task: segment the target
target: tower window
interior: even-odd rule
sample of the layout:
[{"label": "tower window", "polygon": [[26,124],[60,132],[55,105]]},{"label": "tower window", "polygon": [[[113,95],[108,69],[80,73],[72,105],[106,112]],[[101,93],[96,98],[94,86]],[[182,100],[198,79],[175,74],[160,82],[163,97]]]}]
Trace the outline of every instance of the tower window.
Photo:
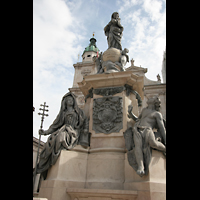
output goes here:
[{"label": "tower window", "polygon": [[87,57],[91,57],[91,55],[87,55]]}]

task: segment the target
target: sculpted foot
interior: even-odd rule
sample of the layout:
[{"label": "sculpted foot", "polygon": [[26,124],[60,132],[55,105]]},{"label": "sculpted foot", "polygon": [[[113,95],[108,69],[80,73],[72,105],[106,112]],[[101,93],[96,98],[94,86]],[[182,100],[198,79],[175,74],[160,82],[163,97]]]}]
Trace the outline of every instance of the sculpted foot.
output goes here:
[{"label": "sculpted foot", "polygon": [[143,169],[138,169],[137,172],[138,175],[142,177],[145,173]]}]

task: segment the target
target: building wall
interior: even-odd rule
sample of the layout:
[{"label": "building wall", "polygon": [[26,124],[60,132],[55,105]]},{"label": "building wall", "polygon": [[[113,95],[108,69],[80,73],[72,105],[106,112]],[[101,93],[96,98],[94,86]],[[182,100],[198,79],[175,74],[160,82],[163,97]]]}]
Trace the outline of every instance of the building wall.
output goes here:
[{"label": "building wall", "polygon": [[[37,157],[38,146],[39,140],[37,138],[33,137],[33,168],[35,168],[36,161]],[[37,196],[37,191],[39,183],[40,175],[41,174],[37,174],[36,177],[34,187],[34,196]],[[40,141],[39,154],[39,156],[43,148],[45,143],[42,141]]]},{"label": "building wall", "polygon": [[147,103],[146,103],[148,99],[149,98],[153,96],[157,96],[160,98],[161,102],[161,106],[160,111],[163,116],[164,119],[166,119],[166,83],[161,83],[161,81],[157,80],[158,81],[151,80],[146,77],[145,74],[147,72],[147,68],[144,68],[135,66],[131,66],[126,69],[126,70],[131,71],[133,71],[133,73],[140,76],[144,76],[144,98],[142,104],[142,105],[139,109],[139,113],[141,112],[143,108],[147,106]]},{"label": "building wall", "polygon": [[162,68],[161,72],[162,71],[163,84],[164,83],[166,83],[166,49],[163,54]]}]

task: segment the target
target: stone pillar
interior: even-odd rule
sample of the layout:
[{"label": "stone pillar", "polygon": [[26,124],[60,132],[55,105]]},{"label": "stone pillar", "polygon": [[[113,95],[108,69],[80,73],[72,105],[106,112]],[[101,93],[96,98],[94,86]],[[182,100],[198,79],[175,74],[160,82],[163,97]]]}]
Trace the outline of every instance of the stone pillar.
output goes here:
[{"label": "stone pillar", "polygon": [[[131,103],[133,107],[133,113],[137,116],[139,115],[138,102],[134,93],[127,93],[125,85],[127,84],[143,98],[143,77],[135,75],[130,71],[125,72],[119,72],[107,74],[99,74],[86,76],[82,82],[78,83],[81,91],[87,98],[84,109],[86,114],[90,119],[89,124],[89,130],[91,134],[90,148],[88,157],[86,183],[85,188],[90,189],[99,189],[124,190],[126,150],[125,146],[124,133],[128,128],[133,126],[134,122],[127,117],[128,107]],[[91,95],[91,87],[93,89]]]},{"label": "stone pillar", "polygon": [[[125,172],[124,174],[125,167],[125,153],[126,151],[125,146],[125,142],[123,134],[128,127],[132,126],[133,120],[131,120],[127,117],[128,105],[132,104],[134,105],[133,112],[138,116],[138,112],[137,101],[135,95],[131,94],[128,98],[126,95],[126,90],[116,94],[111,97],[102,97],[101,95],[97,95],[93,94],[93,99],[87,100],[86,105],[90,103],[90,118],[89,131],[91,132],[90,153],[88,156],[88,161],[86,183],[86,188],[95,189],[115,189],[120,190],[118,189],[124,190]],[[121,99],[122,113],[122,120],[121,124],[115,122],[114,126],[119,126],[118,130],[114,127],[115,132],[108,133],[102,128],[96,127],[93,119],[94,111],[94,101],[97,99],[106,99],[109,103],[109,99],[115,97]],[[104,133],[98,131],[100,130],[104,131]]]}]

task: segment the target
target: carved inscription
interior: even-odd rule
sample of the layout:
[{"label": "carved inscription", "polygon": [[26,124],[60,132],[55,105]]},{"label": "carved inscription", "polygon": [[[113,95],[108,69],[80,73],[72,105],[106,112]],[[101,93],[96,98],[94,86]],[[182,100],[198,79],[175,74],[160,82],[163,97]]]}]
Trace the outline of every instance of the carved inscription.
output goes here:
[{"label": "carved inscription", "polygon": [[119,132],[123,127],[123,104],[122,97],[114,96],[116,97],[106,97],[94,99],[93,106],[93,131],[94,129],[96,133],[103,133],[108,134],[114,132]]},{"label": "carved inscription", "polygon": [[91,70],[89,69],[83,69],[81,72],[81,74],[84,75],[82,76],[87,75],[91,73]]},{"label": "carved inscription", "polygon": [[94,89],[94,94],[105,96],[110,96],[114,95],[118,93],[120,93],[125,89],[124,86],[120,86],[122,87],[112,87],[102,88]]}]

